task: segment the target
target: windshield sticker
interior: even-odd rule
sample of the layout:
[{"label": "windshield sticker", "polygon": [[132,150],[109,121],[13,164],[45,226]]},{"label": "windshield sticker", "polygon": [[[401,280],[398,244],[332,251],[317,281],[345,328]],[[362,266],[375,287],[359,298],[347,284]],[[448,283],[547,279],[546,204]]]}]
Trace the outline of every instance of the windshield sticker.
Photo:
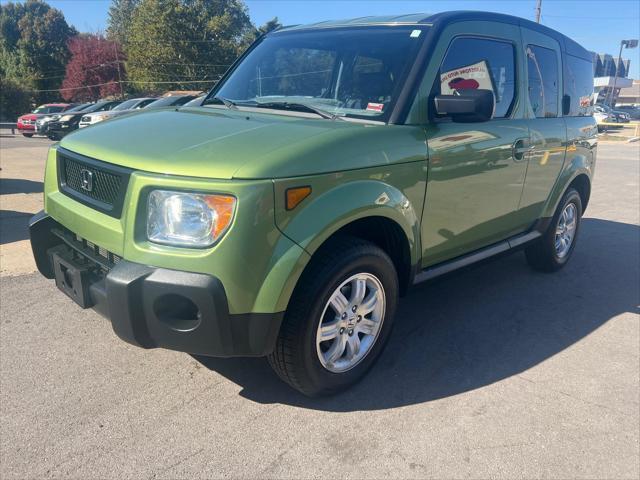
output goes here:
[{"label": "windshield sticker", "polygon": [[371,103],[371,102],[367,104],[366,110],[371,111],[382,112],[384,108],[384,104],[380,103]]},{"label": "windshield sticker", "polygon": [[414,30],[413,30],[410,35],[411,38],[418,38],[421,34],[421,30],[416,30],[418,29]]},{"label": "windshield sticker", "polygon": [[477,63],[445,72],[441,74],[441,94],[446,95],[456,95],[460,90],[477,89],[482,89],[494,91],[492,82],[487,64],[484,60]]}]

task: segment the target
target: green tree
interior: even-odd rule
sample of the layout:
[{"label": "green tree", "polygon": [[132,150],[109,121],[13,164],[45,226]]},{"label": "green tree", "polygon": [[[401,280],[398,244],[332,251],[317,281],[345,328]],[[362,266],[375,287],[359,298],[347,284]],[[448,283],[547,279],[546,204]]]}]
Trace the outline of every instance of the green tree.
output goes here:
[{"label": "green tree", "polygon": [[278,17],[274,17],[274,18],[268,21],[256,30],[256,39],[260,36],[268,33],[274,30],[283,26],[279,21]]},{"label": "green tree", "polygon": [[5,77],[0,77],[0,121],[7,121],[12,122],[16,121],[17,117],[31,110],[30,93],[26,90],[18,83]]},{"label": "green tree", "polygon": [[247,34],[242,43],[242,50],[247,48],[256,40],[261,36],[266,34],[278,28],[282,27],[282,24],[279,22],[278,17],[274,17],[274,18],[268,21],[261,26],[257,28],[254,27],[252,31]]},{"label": "green tree", "polygon": [[[8,3],[0,6],[0,70],[6,78],[14,80],[24,87],[33,90],[53,90],[58,89],[63,78],[65,66],[69,56],[67,41],[78,32],[68,25],[62,13],[40,0],[29,0],[24,3]],[[42,102],[58,97],[57,92],[41,92],[33,95],[34,102]]]},{"label": "green tree", "polygon": [[160,90],[175,89],[209,89],[245,47],[245,40],[254,30],[245,7],[241,0],[142,0],[132,14],[130,29],[124,44],[127,57],[128,79],[136,83],[139,88]]},{"label": "green tree", "polygon": [[108,14],[107,38],[117,41],[120,44],[124,44],[128,36],[131,25],[131,21],[134,13],[140,2],[140,0],[112,0],[112,3],[109,9]]}]

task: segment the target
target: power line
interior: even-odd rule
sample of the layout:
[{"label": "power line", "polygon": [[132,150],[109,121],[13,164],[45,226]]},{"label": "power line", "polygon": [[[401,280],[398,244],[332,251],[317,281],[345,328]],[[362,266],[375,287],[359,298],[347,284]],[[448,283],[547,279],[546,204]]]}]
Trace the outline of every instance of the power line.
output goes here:
[{"label": "power line", "polygon": [[[172,66],[202,66],[226,68],[230,67],[232,64],[220,64],[198,63],[172,62],[154,62],[151,66],[155,65]],[[116,61],[111,61],[82,68],[85,71],[90,71],[107,66],[118,64],[125,64],[139,66],[142,64],[125,60],[120,60]],[[43,75],[48,75],[55,72],[65,72],[64,74],[51,76],[31,77],[26,77],[30,80],[43,80],[59,78],[64,78],[66,75],[66,69],[60,69],[48,72]]]},{"label": "power line", "polygon": [[543,14],[543,17],[547,18],[547,17],[563,19],[575,19],[596,20],[629,20],[629,17],[605,17],[583,16],[557,15]]},{"label": "power line", "polygon": [[120,82],[118,81],[114,81],[91,85],[84,86],[80,87],[72,87],[56,89],[36,90],[30,90],[35,93],[67,91],[85,89],[103,86],[108,85],[113,85],[126,83],[145,84],[187,84],[210,83],[216,83],[220,80],[218,79],[214,80],[188,80],[166,81],[138,81],[124,80]]}]

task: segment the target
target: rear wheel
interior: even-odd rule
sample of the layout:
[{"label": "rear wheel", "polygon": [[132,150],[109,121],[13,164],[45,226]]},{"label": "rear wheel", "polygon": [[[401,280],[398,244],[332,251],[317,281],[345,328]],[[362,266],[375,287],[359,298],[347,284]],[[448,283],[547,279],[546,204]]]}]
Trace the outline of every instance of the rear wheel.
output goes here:
[{"label": "rear wheel", "polygon": [[549,227],[542,237],[535,243],[526,248],[525,252],[528,263],[536,270],[547,272],[554,272],[564,267],[569,260],[575,247],[582,216],[582,206],[581,197],[575,189],[571,188],[565,194],[557,209]]},{"label": "rear wheel", "polygon": [[35,135],[31,133],[22,133],[23,136],[29,138],[31,138]]},{"label": "rear wheel", "polygon": [[373,244],[356,238],[344,237],[334,241],[318,252],[303,275],[290,302],[274,351],[267,359],[279,377],[296,389],[309,396],[325,395],[335,393],[350,386],[362,378],[380,355],[391,331],[398,297],[398,279],[393,263],[385,252]]}]

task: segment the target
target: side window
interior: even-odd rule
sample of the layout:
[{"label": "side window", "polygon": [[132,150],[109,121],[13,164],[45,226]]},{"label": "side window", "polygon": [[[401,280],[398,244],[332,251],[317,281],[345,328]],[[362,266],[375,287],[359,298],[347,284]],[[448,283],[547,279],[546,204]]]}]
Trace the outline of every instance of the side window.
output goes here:
[{"label": "side window", "polygon": [[562,113],[566,116],[590,116],[593,112],[593,65],[591,61],[568,55],[564,56],[564,74],[563,78],[564,88],[564,94],[569,97],[568,109]]},{"label": "side window", "polygon": [[512,44],[505,41],[465,37],[458,37],[451,43],[440,68],[440,81],[436,88],[437,93],[447,95],[454,95],[465,89],[485,89],[493,91],[496,101],[494,118],[506,117],[509,113],[515,97],[515,50]]},{"label": "side window", "polygon": [[529,97],[532,108],[536,117],[541,118],[558,117],[558,99],[559,77],[557,53],[553,50],[533,45],[528,45],[527,50],[528,78]]}]

